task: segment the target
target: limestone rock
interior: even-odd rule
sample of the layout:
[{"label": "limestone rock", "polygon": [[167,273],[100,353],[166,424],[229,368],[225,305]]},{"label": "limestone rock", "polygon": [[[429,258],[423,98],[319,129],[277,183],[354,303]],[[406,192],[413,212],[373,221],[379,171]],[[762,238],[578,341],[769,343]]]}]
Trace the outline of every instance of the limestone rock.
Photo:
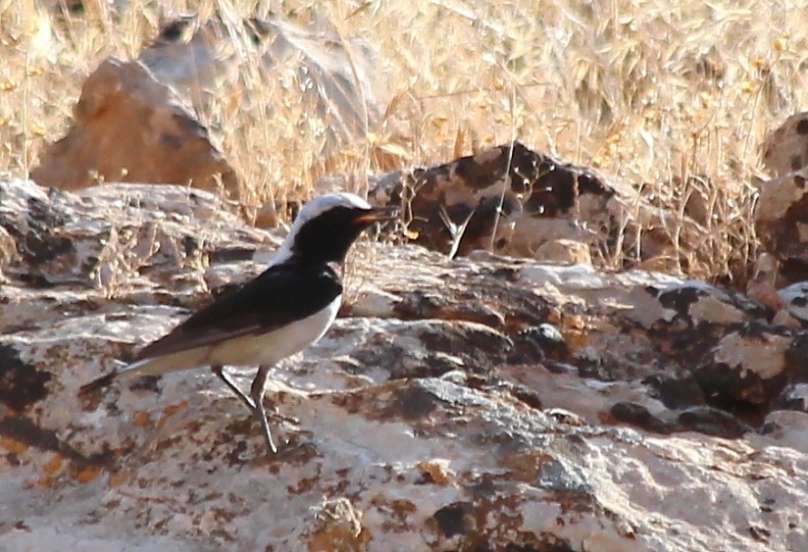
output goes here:
[{"label": "limestone rock", "polygon": [[143,270],[149,272],[155,286],[182,281],[182,272],[196,273],[210,254],[217,255],[231,243],[248,241],[255,246],[273,242],[264,234],[246,227],[240,228],[231,235],[220,229],[236,227],[238,216],[235,208],[208,192],[177,186],[159,186],[128,184],[104,185],[87,188],[76,194],[63,192],[55,188],[45,189],[29,181],[0,181],[0,236],[7,235],[16,242],[14,255],[10,254],[11,247],[4,247],[3,268],[7,276],[34,288],[48,288],[68,284],[95,286],[110,293]]},{"label": "limestone rock", "polygon": [[547,241],[537,248],[533,256],[537,261],[564,264],[592,264],[589,248],[586,243],[565,239],[559,239],[557,240]]},{"label": "limestone rock", "polygon": [[295,90],[307,116],[321,120],[324,153],[365,137],[369,122],[372,126],[380,116],[375,97],[380,81],[372,50],[368,44],[357,37],[346,41],[339,36],[314,32],[276,18],[268,19],[252,18],[236,24],[218,14],[204,22],[191,15],[165,21],[157,39],[142,51],[138,59],[152,71],[158,80],[179,90],[201,110],[212,100],[229,95],[238,95],[242,110],[256,105],[271,108],[261,96],[255,96],[254,89],[262,88],[254,79],[278,80],[279,67],[294,66]]},{"label": "limestone rock", "polygon": [[222,190],[238,198],[238,183],[234,172],[211,142],[206,129],[182,103],[171,88],[159,80],[139,61],[126,62],[108,57],[86,81],[74,111],[74,123],[66,136],[48,147],[42,155],[41,163],[31,171],[31,178],[41,185],[67,190],[84,188],[100,181],[161,183],[187,185],[209,190]]},{"label": "limestone rock", "polygon": [[[240,403],[208,371],[182,372],[128,383],[80,401],[77,387],[127,359],[135,347],[161,335],[195,308],[261,270],[251,257],[274,237],[246,227],[235,214],[215,210],[198,227],[193,209],[213,206],[212,195],[167,187],[142,187],[136,202],[127,186],[103,186],[77,195],[6,182],[2,188],[0,221],[19,249],[0,292],[0,490],[6,516],[0,523],[3,547],[10,551],[82,549],[172,550],[441,550],[758,551],[807,549],[808,447],[804,386],[808,385],[808,329],[777,326],[769,321],[772,311],[736,292],[641,269],[606,274],[586,265],[556,266],[480,252],[453,259],[415,245],[359,244],[346,270],[347,302],[333,328],[316,346],[274,368],[269,394],[279,409],[270,422],[287,441],[280,456],[268,457],[258,426]],[[190,263],[182,256],[151,254],[132,272],[124,272],[114,295],[79,274],[98,241],[95,230],[150,217],[172,223],[166,236],[196,235],[201,263]],[[60,217],[57,228],[76,253],[57,255],[53,268],[39,267],[54,285],[38,288],[20,275],[33,262],[25,241],[41,232],[31,221],[38,212]],[[236,366],[233,377],[244,386],[253,369]]]},{"label": "limestone rock", "polygon": [[802,112],[791,116],[777,129],[767,137],[762,147],[764,164],[774,177],[781,177],[808,166],[808,112]]},{"label": "limestone rock", "polygon": [[808,282],[800,282],[786,287],[778,291],[778,296],[789,313],[803,322],[808,323]]},{"label": "limestone rock", "polygon": [[[579,219],[595,218],[606,211],[606,203],[616,192],[600,178],[582,169],[564,164],[530,150],[517,141],[512,147],[500,146],[438,166],[414,171],[380,181],[370,195],[378,203],[393,203],[405,206],[410,220],[405,221],[416,242],[437,250],[465,255],[475,249],[495,250],[528,257],[545,241],[557,239],[593,240],[593,233],[575,225],[572,215],[582,211]],[[529,230],[519,227],[519,223],[530,226]]]},{"label": "limestone rock", "polygon": [[758,256],[755,262],[753,277],[747,283],[746,290],[747,296],[761,304],[775,311],[781,310],[783,303],[779,296],[776,288],[779,269],[779,264],[773,255],[764,252]]},{"label": "limestone rock", "polygon": [[808,169],[804,168],[795,172],[790,172],[770,180],[759,183],[760,197],[755,217],[756,229],[767,251],[780,262],[780,278],[787,284],[808,280]]},{"label": "limestone rock", "polygon": [[[369,199],[378,204],[398,204],[404,209],[407,228],[411,241],[451,255],[466,255],[477,248],[509,255],[544,260],[553,242],[566,243],[577,242],[589,248],[591,256],[616,253],[615,244],[621,242],[620,258],[626,259],[626,266],[656,260],[678,258],[672,237],[666,228],[680,228],[681,246],[697,256],[702,254],[695,245],[705,229],[687,217],[674,224],[674,215],[644,202],[630,186],[610,180],[593,169],[562,162],[517,142],[495,147],[437,166],[389,174],[376,180]],[[576,254],[572,258],[584,263],[587,257]],[[560,262],[569,262],[570,255],[559,256]]]}]

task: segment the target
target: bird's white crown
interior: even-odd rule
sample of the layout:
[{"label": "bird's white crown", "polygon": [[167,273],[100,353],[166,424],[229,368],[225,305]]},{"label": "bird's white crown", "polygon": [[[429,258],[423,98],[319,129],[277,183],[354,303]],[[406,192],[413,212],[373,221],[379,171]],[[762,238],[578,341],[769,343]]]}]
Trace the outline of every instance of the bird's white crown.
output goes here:
[{"label": "bird's white crown", "polygon": [[305,203],[299,212],[289,232],[289,238],[293,237],[301,227],[309,221],[334,208],[341,207],[367,209],[371,208],[367,202],[358,196],[347,192],[341,192],[339,193],[329,193],[318,196]]}]

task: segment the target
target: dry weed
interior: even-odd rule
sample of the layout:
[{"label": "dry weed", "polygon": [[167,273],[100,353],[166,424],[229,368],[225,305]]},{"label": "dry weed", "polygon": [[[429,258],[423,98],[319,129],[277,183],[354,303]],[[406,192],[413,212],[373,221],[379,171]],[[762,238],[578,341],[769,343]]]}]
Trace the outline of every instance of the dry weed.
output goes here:
[{"label": "dry weed", "polygon": [[439,162],[517,137],[531,147],[592,166],[644,187],[657,203],[679,213],[698,208],[707,232],[701,243],[681,246],[709,252],[707,264],[691,250],[682,251],[688,274],[715,280],[740,276],[757,243],[750,218],[756,195],[748,185],[759,166],[758,143],[788,115],[805,107],[808,12],[804,3],[788,1],[717,0],[707,3],[684,0],[413,0],[409,2],[382,2],[378,0],[291,1],[209,0],[130,0],[118,16],[103,1],[85,1],[86,13],[57,15],[37,0],[0,0],[0,171],[23,176],[35,164],[44,143],[63,136],[83,79],[108,55],[134,57],[143,44],[154,38],[160,17],[195,10],[205,17],[217,10],[239,16],[265,12],[270,8],[288,20],[348,37],[363,36],[377,49],[377,76],[374,87],[386,101],[381,122],[363,143],[343,150],[326,159],[318,154],[325,130],[300,101],[291,67],[278,67],[276,80],[255,80],[260,100],[244,110],[238,93],[221,94],[202,117],[219,133],[226,155],[248,185],[246,196],[255,202],[310,194],[313,181],[326,172],[347,172],[360,175],[407,165]]}]

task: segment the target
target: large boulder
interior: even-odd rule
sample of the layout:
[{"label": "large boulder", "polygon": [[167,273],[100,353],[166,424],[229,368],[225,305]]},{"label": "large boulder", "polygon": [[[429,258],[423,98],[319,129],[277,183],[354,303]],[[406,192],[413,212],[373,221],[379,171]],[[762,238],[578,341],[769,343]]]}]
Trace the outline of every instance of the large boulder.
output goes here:
[{"label": "large boulder", "polygon": [[[253,198],[241,197],[240,176],[223,156],[217,139],[224,135],[241,137],[248,146],[254,129],[263,128],[282,110],[297,134],[306,125],[314,154],[328,156],[363,142],[380,117],[375,95],[384,89],[370,45],[358,38],[342,40],[337,34],[307,29],[276,18],[236,18],[217,12],[205,20],[192,16],[174,17],[162,22],[157,37],[145,46],[134,61],[107,58],[84,82],[71,127],[63,138],[46,147],[30,176],[41,185],[74,191],[101,182],[140,182],[181,184],[224,193],[249,204]],[[73,12],[69,17],[78,17],[85,6],[71,3],[60,5]]]},{"label": "large boulder", "polygon": [[[237,209],[216,195],[185,187],[124,184],[94,186],[81,191],[80,196],[42,187],[31,182],[12,181],[0,183],[0,249],[0,270],[5,270],[6,275],[35,288],[47,288],[63,285],[97,286],[110,292],[147,269],[154,284],[163,285],[179,277],[177,267],[202,263],[203,248],[209,248],[214,244],[240,243],[249,240],[259,244],[267,235],[247,227],[239,227]],[[222,228],[239,228],[235,235],[223,234]],[[10,242],[15,244],[15,252],[11,252]]]},{"label": "large boulder", "polygon": [[399,204],[404,208],[409,240],[455,257],[480,249],[515,256],[558,261],[595,259],[597,265],[658,266],[674,269],[694,258],[706,259],[708,252],[697,246],[706,229],[688,216],[680,216],[648,203],[632,186],[587,167],[571,164],[533,150],[519,142],[494,147],[438,165],[393,173],[374,179],[370,197],[376,204]]},{"label": "large boulder", "polygon": [[802,112],[790,116],[783,124],[768,135],[762,146],[763,161],[766,168],[771,172],[773,177],[780,177],[808,166],[808,112]]},{"label": "large boulder", "polygon": [[779,281],[782,285],[808,281],[808,167],[808,112],[793,115],[769,135],[763,145],[763,160],[772,177],[767,180],[760,180],[756,184],[761,192],[755,216],[756,229],[766,250],[779,262]]},{"label": "large boulder", "polygon": [[[83,400],[76,393],[80,385],[112,369],[136,347],[161,335],[223,288],[239,284],[263,268],[252,259],[272,249],[277,237],[246,228],[235,215],[212,209],[202,225],[196,208],[218,205],[209,193],[169,187],[110,186],[73,194],[8,182],[0,184],[0,226],[17,245],[0,292],[0,490],[6,515],[0,524],[3,545],[8,551],[81,549],[174,550],[325,550],[746,551],[808,549],[804,504],[808,498],[807,329],[770,323],[778,314],[746,297],[695,281],[639,270],[607,274],[582,265],[555,266],[478,252],[453,260],[420,247],[360,242],[346,269],[347,303],[326,338],[303,354],[277,365],[269,393],[279,408],[270,421],[285,443],[279,457],[268,456],[258,427],[242,405],[206,370],[135,381]],[[159,218],[167,222],[152,246],[120,275],[112,294],[107,283],[89,277],[84,266],[110,229]],[[70,246],[52,248],[46,269],[30,251],[46,221]],[[232,369],[240,384],[247,385],[250,368]],[[153,238],[132,231],[131,247]],[[175,254],[167,244],[175,240],[190,247]],[[26,266],[42,277],[27,278]]]},{"label": "large boulder", "polygon": [[344,39],[337,34],[308,29],[277,18],[251,18],[238,21],[228,14],[217,13],[205,21],[193,15],[177,17],[164,21],[156,39],[142,50],[138,58],[162,82],[175,88],[199,110],[209,113],[212,104],[226,98],[237,98],[240,111],[271,117],[281,96],[267,91],[281,88],[292,92],[301,116],[306,118],[306,124],[316,125],[317,131],[311,138],[319,143],[323,154],[333,153],[340,148],[358,142],[363,143],[368,129],[378,122],[380,113],[375,99],[384,82],[370,45],[359,37]]},{"label": "large boulder", "polygon": [[238,182],[234,171],[211,140],[207,130],[198,120],[193,110],[183,103],[171,87],[155,78],[145,65],[137,61],[126,62],[108,57],[84,83],[80,98],[74,110],[74,122],[66,136],[51,145],[43,152],[40,164],[31,171],[31,178],[41,185],[68,190],[80,189],[101,182],[143,182],[188,185],[213,191],[221,190],[234,197],[238,197]]},{"label": "large boulder", "polygon": [[780,266],[780,273],[783,283],[790,283],[808,281],[808,167],[759,183],[760,197],[755,217],[756,228],[765,249],[776,258]]}]

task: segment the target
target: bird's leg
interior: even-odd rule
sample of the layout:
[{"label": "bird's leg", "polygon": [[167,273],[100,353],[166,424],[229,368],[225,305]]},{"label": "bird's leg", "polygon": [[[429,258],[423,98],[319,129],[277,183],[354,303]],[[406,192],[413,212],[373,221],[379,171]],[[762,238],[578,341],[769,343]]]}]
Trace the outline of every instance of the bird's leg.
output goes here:
[{"label": "bird's leg", "polygon": [[269,448],[273,454],[277,454],[277,448],[273,441],[267,418],[266,411],[263,402],[265,392],[265,388],[271,366],[260,366],[251,387],[251,391],[250,395],[255,406],[254,410],[256,415],[259,419],[264,435],[266,441]]},{"label": "bird's leg", "polygon": [[250,411],[255,411],[255,404],[252,399],[243,392],[228,375],[224,370],[223,365],[211,366],[211,370],[241,399]]}]

